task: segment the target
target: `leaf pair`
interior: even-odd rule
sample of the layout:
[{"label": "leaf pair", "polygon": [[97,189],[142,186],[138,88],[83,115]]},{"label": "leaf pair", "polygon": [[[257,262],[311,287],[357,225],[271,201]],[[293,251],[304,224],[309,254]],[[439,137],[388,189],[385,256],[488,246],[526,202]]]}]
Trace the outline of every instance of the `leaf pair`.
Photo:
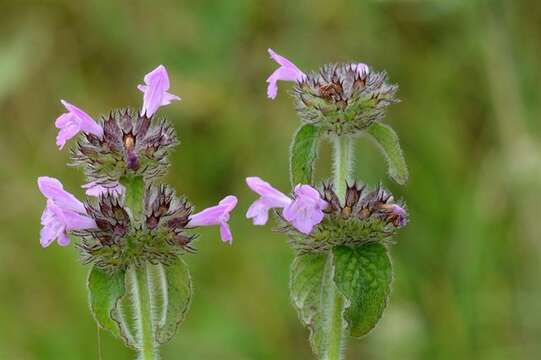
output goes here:
[{"label": "leaf pair", "polygon": [[[325,340],[328,330],[326,295],[329,286],[333,286],[343,298],[345,305],[341,314],[347,325],[346,333],[357,338],[365,335],[376,326],[387,304],[390,293],[390,284],[392,280],[392,267],[387,250],[382,243],[371,243],[355,248],[340,246],[336,247],[327,253],[298,255],[292,264],[290,278],[290,284],[291,298],[301,320],[310,330],[310,341],[313,350],[318,356],[326,352]],[[332,283],[325,283],[326,272],[329,260],[332,266]]]},{"label": "leaf pair", "polygon": [[[88,283],[90,307],[96,321],[100,327],[110,332],[116,337],[120,339],[129,347],[136,349],[142,347],[138,342],[138,331],[136,327],[134,303],[132,297],[133,291],[128,291],[133,285],[124,271],[120,271],[110,274],[94,266],[89,274]],[[148,271],[149,279],[148,286],[152,298],[154,333],[156,342],[162,344],[168,342],[174,335],[178,327],[182,322],[189,307],[192,293],[191,280],[187,266],[182,259],[178,258],[175,262],[166,266],[146,264],[146,269],[128,269],[128,271]]]},{"label": "leaf pair", "polygon": [[[304,124],[297,130],[290,148],[290,176],[293,187],[299,183],[306,184],[312,184],[313,180],[314,165],[317,157],[317,152],[319,140],[321,133],[320,129],[316,126],[312,124]],[[376,121],[369,126],[365,131],[377,144],[383,153],[387,161],[389,174],[396,182],[402,185],[405,184],[408,178],[408,172],[404,157],[400,146],[398,137],[391,127]]]}]

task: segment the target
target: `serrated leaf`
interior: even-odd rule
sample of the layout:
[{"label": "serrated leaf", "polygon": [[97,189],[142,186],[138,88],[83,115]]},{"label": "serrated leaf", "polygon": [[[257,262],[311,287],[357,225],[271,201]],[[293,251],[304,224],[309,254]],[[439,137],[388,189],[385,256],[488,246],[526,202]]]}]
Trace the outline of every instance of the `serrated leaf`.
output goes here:
[{"label": "serrated leaf", "polygon": [[290,280],[290,292],[293,304],[298,313],[300,319],[303,324],[309,328],[310,332],[310,343],[315,353],[319,352],[321,337],[321,333],[319,329],[321,321],[321,316],[320,312],[322,297],[322,282],[327,259],[327,255],[323,254],[307,254],[303,255],[298,255],[294,260],[291,267]]},{"label": "serrated leaf", "polygon": [[313,180],[313,174],[314,164],[317,157],[317,149],[320,132],[319,128],[311,124],[303,124],[298,130],[294,136],[294,138],[290,148],[290,177],[292,185],[294,186],[300,183],[305,184],[311,184]]},{"label": "serrated leaf", "polygon": [[350,335],[357,337],[365,335],[373,329],[380,319],[387,304],[390,293],[390,286],[392,279],[392,266],[387,250],[382,243],[370,243],[360,247],[354,248],[340,246],[333,249],[335,261],[334,281],[337,288],[346,299],[348,303],[345,312],[345,317]]},{"label": "serrated leaf", "polygon": [[376,142],[383,153],[387,161],[389,174],[396,182],[402,185],[406,183],[408,179],[408,171],[404,156],[400,146],[398,137],[394,130],[389,126],[376,121],[375,121],[365,130]]},{"label": "serrated leaf", "polygon": [[161,317],[158,322],[156,334],[156,340],[162,344],[168,342],[175,334],[179,326],[184,319],[191,302],[192,291],[191,278],[187,266],[181,258],[177,258],[175,262],[166,266],[158,265],[158,278],[161,282],[162,300],[162,306]]},{"label": "serrated leaf", "polygon": [[126,292],[125,281],[125,271],[120,271],[110,274],[101,270],[94,266],[91,270],[88,279],[89,300],[91,311],[96,321],[100,327],[110,332],[116,337],[124,341],[129,346],[135,346],[123,333],[118,322],[115,318],[119,304]]}]

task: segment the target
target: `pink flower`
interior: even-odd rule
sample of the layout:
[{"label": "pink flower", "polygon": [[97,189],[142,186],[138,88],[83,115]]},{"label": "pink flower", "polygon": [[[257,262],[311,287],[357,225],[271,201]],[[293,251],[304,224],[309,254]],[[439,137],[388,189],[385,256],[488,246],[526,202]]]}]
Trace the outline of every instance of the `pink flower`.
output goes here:
[{"label": "pink flower", "polygon": [[230,230],[228,222],[230,217],[230,213],[235,207],[237,203],[237,198],[230,195],[221,200],[218,205],[205,209],[200,212],[190,216],[189,221],[186,227],[191,228],[201,226],[220,225],[220,235],[223,242],[232,242],[232,234]]},{"label": "pink flower", "polygon": [[167,105],[176,100],[180,100],[180,97],[167,92],[170,86],[168,74],[166,68],[162,65],[160,65],[149,73],[145,75],[144,79],[145,85],[140,84],[137,88],[144,93],[144,99],[141,114],[151,117],[157,110],[161,106]]},{"label": "pink flower", "polygon": [[95,228],[96,224],[94,220],[88,216],[84,205],[70,193],[65,191],[61,183],[56,179],[48,177],[38,177],[38,186],[43,195],[47,198],[47,205],[41,217],[41,223],[43,227],[40,233],[40,242],[43,247],[47,247],[56,239],[60,246],[64,246],[68,245],[70,241],[67,233],[68,231]]},{"label": "pink flower", "polygon": [[103,134],[103,130],[101,126],[94,121],[89,115],[82,110],[66,101],[62,100],[60,101],[69,112],[64,113],[57,118],[54,125],[60,130],[56,139],[56,143],[60,150],[62,150],[67,140],[71,139],[81,131],[93,134],[101,138]]},{"label": "pink flower", "polygon": [[362,77],[367,75],[369,72],[369,68],[366,64],[362,63],[358,63],[351,66],[357,71],[358,75]]},{"label": "pink flower", "polygon": [[273,208],[279,208],[283,209],[283,217],[299,231],[308,234],[312,231],[313,227],[321,222],[324,216],[323,209],[328,205],[320,196],[319,192],[309,185],[296,185],[294,192],[294,199],[291,199],[281,192],[275,189],[268,183],[257,177],[250,177],[246,179],[247,185],[255,192],[262,196],[252,204],[248,210],[246,216],[248,218],[252,218],[254,225],[264,225],[268,220],[268,211]]},{"label": "pink flower", "polygon": [[271,74],[266,81],[268,82],[267,94],[269,98],[273,99],[276,97],[278,88],[277,85],[277,80],[302,82],[306,79],[306,75],[295,65],[290,61],[284,57],[276,53],[271,49],[269,47],[268,51],[272,59],[278,63],[281,66]]},{"label": "pink flower", "polygon": [[91,196],[98,197],[103,194],[109,192],[113,193],[117,195],[121,195],[124,190],[123,186],[116,182],[114,183],[100,185],[94,181],[83,185],[82,186],[83,189],[87,189],[85,190],[86,195]]},{"label": "pink flower", "polygon": [[294,188],[295,199],[283,212],[283,217],[289,222],[298,230],[303,233],[310,234],[314,226],[320,223],[323,219],[324,215],[323,211],[327,205],[326,201],[322,200],[318,191],[309,185],[303,185],[299,184]]},{"label": "pink flower", "polygon": [[245,179],[249,188],[261,196],[258,200],[255,201],[249,208],[246,215],[247,218],[253,218],[253,225],[264,225],[268,220],[268,211],[273,208],[286,208],[292,201],[289,197],[272,187],[269,183],[264,181],[258,177],[249,177]]}]

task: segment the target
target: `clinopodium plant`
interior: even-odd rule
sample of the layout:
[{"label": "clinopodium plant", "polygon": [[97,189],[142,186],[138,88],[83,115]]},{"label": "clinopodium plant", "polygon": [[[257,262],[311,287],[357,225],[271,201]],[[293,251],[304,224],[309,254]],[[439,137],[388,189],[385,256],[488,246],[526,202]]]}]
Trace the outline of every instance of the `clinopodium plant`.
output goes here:
[{"label": "clinopodium plant", "polygon": [[228,226],[229,214],[237,204],[236,196],[227,196],[216,205],[197,213],[185,197],[176,195],[172,188],[158,182],[169,166],[168,155],[178,143],[174,130],[168,121],[155,115],[158,108],[180,98],[169,93],[169,79],[166,69],[161,65],[144,77],[145,84],[137,86],[144,94],[142,110],[124,109],[111,111],[96,121],[82,110],[65,101],[61,101],[67,111],[58,118],[55,124],[59,131],[56,143],[62,150],[67,140],[76,137],[76,143],[70,150],[71,164],[82,168],[89,182],[83,186],[89,198],[82,202],[65,190],[59,180],[48,177],[39,177],[38,187],[48,201],[42,216],[41,245],[47,248],[55,239],[60,246],[68,246],[71,237],[75,238],[82,263],[91,265],[88,282],[90,308],[99,327],[110,332],[136,351],[141,359],[158,359],[158,347],[171,339],[185,316],[191,301],[192,287],[189,271],[181,256],[195,251],[193,241],[197,235],[194,231],[198,226],[219,225],[221,238],[225,242],[232,242],[232,235]]},{"label": "clinopodium plant", "polygon": [[[296,82],[292,93],[301,125],[294,136],[290,149],[290,176],[293,189],[291,197],[275,189],[268,183],[256,177],[247,178],[247,185],[261,197],[250,206],[246,215],[257,225],[265,224],[272,208],[279,224],[277,230],[286,233],[296,256],[291,267],[290,284],[291,299],[302,323],[309,328],[311,348],[320,359],[342,359],[347,336],[362,337],[371,331],[379,321],[388,302],[393,274],[388,248],[394,234],[408,222],[404,203],[394,200],[393,196],[381,186],[371,189],[352,178],[352,143],[363,135],[374,139],[387,159],[390,176],[402,185],[409,177],[397,136],[389,126],[382,123],[387,105],[397,102],[395,95],[398,86],[389,84],[385,73],[375,71],[363,63],[330,64],[323,66],[319,71],[306,74],[291,62],[269,49],[270,56],[281,66],[268,78],[268,96],[273,99],[277,96],[277,80]],[[329,140],[334,147],[333,178],[314,188],[313,172],[319,143],[322,138]]]}]

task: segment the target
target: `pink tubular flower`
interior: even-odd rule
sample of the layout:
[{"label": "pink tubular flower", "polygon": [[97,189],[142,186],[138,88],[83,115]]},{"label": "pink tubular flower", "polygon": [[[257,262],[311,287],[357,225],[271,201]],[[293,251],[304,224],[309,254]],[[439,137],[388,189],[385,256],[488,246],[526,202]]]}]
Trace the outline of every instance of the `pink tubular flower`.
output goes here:
[{"label": "pink tubular flower", "polygon": [[308,234],[312,231],[313,227],[321,222],[324,216],[323,210],[328,204],[322,200],[318,191],[309,185],[297,185],[294,190],[295,196],[293,200],[274,188],[268,183],[257,177],[250,177],[246,179],[247,185],[255,192],[262,196],[252,204],[248,210],[246,216],[248,218],[252,218],[254,225],[264,225],[268,220],[268,211],[273,208],[280,208],[284,209],[282,214],[285,220],[289,222],[298,230],[303,233]]},{"label": "pink tubular flower", "polygon": [[221,200],[218,205],[202,210],[202,211],[190,216],[189,221],[186,227],[191,228],[201,226],[220,225],[220,234],[222,241],[231,243],[232,239],[232,234],[228,222],[230,217],[230,213],[235,207],[237,203],[237,197],[230,195]]},{"label": "pink tubular flower", "polygon": [[160,65],[149,73],[145,75],[144,79],[145,85],[140,84],[137,88],[144,93],[144,99],[141,114],[151,117],[157,110],[161,106],[167,105],[176,100],[182,100],[177,96],[167,92],[170,86],[168,74],[166,68],[162,65]]},{"label": "pink tubular flower", "polygon": [[64,113],[57,118],[54,125],[60,130],[56,139],[56,143],[60,150],[62,150],[67,140],[71,139],[81,131],[93,134],[101,138],[103,134],[103,130],[101,126],[94,121],[89,115],[82,110],[66,101],[62,100],[60,101],[69,112]]},{"label": "pink tubular flower", "polygon": [[109,192],[113,193],[117,195],[121,195],[124,190],[124,187],[118,183],[104,184],[98,184],[94,181],[85,184],[81,187],[87,191],[85,191],[86,195],[91,196],[98,197],[103,194]]},{"label": "pink tubular flower", "polygon": [[286,208],[292,201],[289,197],[272,187],[269,183],[264,181],[258,177],[246,177],[246,182],[250,189],[262,196],[250,206],[246,214],[247,219],[253,218],[253,225],[264,225],[268,220],[268,211],[273,208]]},{"label": "pink tubular flower", "polygon": [[96,227],[95,221],[87,215],[84,205],[70,193],[65,191],[60,181],[56,179],[48,177],[38,177],[38,186],[43,195],[47,198],[47,205],[41,217],[41,223],[43,227],[40,233],[40,242],[43,247],[47,247],[56,239],[60,246],[64,246],[68,245],[70,240],[67,234],[67,231],[87,229]]},{"label": "pink tubular flower", "polygon": [[276,53],[271,49],[269,47],[268,51],[272,59],[278,63],[281,66],[271,74],[266,81],[268,82],[267,94],[269,98],[273,99],[276,97],[278,88],[277,85],[277,80],[302,82],[306,79],[306,75],[295,65],[290,61],[284,57]]},{"label": "pink tubular flower", "polygon": [[327,205],[325,201],[321,199],[319,192],[311,186],[298,184],[294,189],[295,199],[283,212],[283,217],[295,227],[296,229],[305,234],[309,234],[315,225],[319,224],[323,219],[324,215],[323,211]]}]

